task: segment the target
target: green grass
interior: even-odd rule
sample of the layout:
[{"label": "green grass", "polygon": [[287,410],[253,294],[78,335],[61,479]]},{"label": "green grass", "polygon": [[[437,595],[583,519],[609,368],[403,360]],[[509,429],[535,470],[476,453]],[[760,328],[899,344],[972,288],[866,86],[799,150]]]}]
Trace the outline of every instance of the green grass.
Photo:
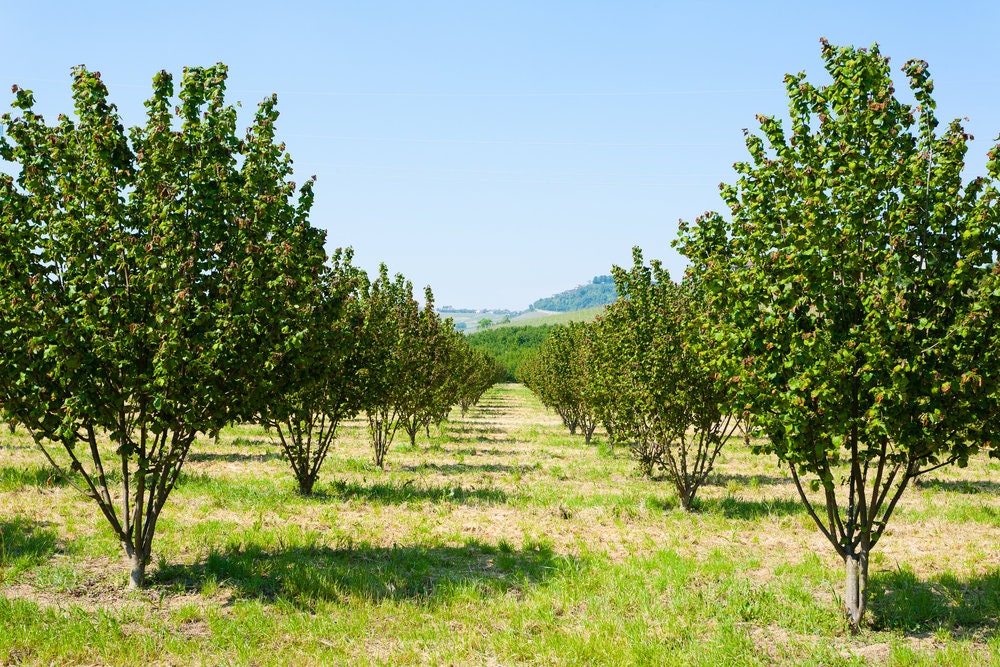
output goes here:
[{"label": "green grass", "polygon": [[50,527],[21,518],[0,519],[0,584],[14,580],[23,572],[34,567],[43,566],[56,549],[56,534]]},{"label": "green grass", "polygon": [[0,467],[0,492],[18,491],[28,487],[36,487],[40,488],[65,485],[65,480],[50,467],[48,468],[27,466],[25,467]]},{"label": "green grass", "polygon": [[529,324],[534,326],[545,325],[567,324],[571,322],[589,322],[605,311],[605,305],[591,308],[562,313],[544,313],[537,311],[524,313],[512,319],[506,323],[495,323],[493,327],[508,326],[517,326]]},{"label": "green grass", "polygon": [[851,636],[839,611],[843,568],[802,508],[787,475],[773,460],[754,456],[739,442],[725,451],[691,514],[681,510],[669,484],[639,477],[626,449],[609,447],[599,433],[588,447],[519,385],[503,385],[489,392],[478,407],[418,438],[417,446],[394,444],[385,471],[373,466],[363,419],[345,424],[311,498],[300,497],[290,470],[268,433],[248,425],[226,430],[217,441],[199,439],[159,522],[147,590],[127,594],[121,550],[93,506],[67,485],[51,479],[42,459],[22,432],[0,446],[0,664],[132,664],[140,662],[277,665],[282,664],[809,665],[1000,664],[1000,561],[996,463],[977,459],[966,469],[942,470],[909,491],[872,558],[868,621],[860,636]]}]

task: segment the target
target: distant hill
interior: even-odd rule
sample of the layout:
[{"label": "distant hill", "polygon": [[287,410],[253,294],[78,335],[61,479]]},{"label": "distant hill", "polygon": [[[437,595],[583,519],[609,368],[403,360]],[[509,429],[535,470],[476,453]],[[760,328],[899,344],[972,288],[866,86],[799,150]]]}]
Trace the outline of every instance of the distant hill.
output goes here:
[{"label": "distant hill", "polygon": [[564,324],[570,321],[589,321],[602,312],[606,306],[616,300],[616,291],[612,276],[596,276],[591,282],[553,296],[537,300],[526,310],[457,308],[448,305],[439,308],[438,312],[452,320],[456,329],[468,333],[487,330],[499,326]]},{"label": "distant hill", "polygon": [[532,304],[531,309],[538,310],[560,312],[567,312],[583,310],[607,305],[615,301],[617,295],[612,276],[596,276],[591,283],[579,286],[547,298],[539,299]]}]

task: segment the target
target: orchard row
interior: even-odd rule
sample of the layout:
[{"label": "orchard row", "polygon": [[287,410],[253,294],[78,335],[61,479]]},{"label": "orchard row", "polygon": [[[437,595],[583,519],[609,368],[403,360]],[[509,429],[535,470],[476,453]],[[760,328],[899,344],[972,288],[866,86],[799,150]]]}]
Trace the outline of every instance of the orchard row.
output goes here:
[{"label": "orchard row", "polygon": [[212,435],[233,422],[256,422],[275,429],[303,493],[310,493],[341,421],[363,411],[368,419],[376,463],[381,466],[398,427],[414,439],[420,429],[445,418],[453,405],[470,406],[499,376],[497,362],[470,347],[450,323],[436,315],[429,288],[422,309],[403,276],[390,277],[384,265],[374,281],[351,263],[351,251],[325,252],[325,234],[307,221],[313,198],[312,179],[298,188],[291,180],[291,159],[275,139],[276,97],[263,100],[246,134],[236,135],[236,110],[224,102],[226,67],[186,69],[176,101],[172,76],[162,72],[155,77],[145,125],[125,130],[98,73],[74,69],[74,118],[62,115],[52,124],[35,112],[32,92],[14,87],[13,111],[0,116],[0,158],[14,167],[14,175],[0,173],[0,405],[4,418],[26,428],[56,471],[97,505],[130,560],[130,586],[142,586],[157,522],[198,433]]},{"label": "orchard row", "polygon": [[865,610],[869,554],[883,536],[899,500],[914,479],[947,465],[964,466],[976,452],[1000,453],[1000,145],[987,152],[986,176],[973,177],[964,170],[970,136],[957,119],[939,133],[927,63],[914,60],[904,64],[911,102],[897,99],[887,59],[877,49],[838,48],[823,41],[822,53],[831,84],[812,85],[803,74],[787,75],[788,117],[758,116],[759,133],[745,132],[750,160],[736,164],[736,183],[720,186],[729,214],[707,213],[693,223],[682,222],[676,246],[690,261],[683,283],[676,285],[656,262],[647,268],[637,250],[632,271],[614,270],[620,298],[596,324],[573,326],[547,340],[535,362],[523,370],[524,380],[573,427],[590,431],[601,420],[614,438],[631,444],[644,468],[663,467],[687,508],[727,438],[744,422],[762,452],[774,454],[787,468],[808,513],[846,565],[844,600],[850,626],[858,628]]}]

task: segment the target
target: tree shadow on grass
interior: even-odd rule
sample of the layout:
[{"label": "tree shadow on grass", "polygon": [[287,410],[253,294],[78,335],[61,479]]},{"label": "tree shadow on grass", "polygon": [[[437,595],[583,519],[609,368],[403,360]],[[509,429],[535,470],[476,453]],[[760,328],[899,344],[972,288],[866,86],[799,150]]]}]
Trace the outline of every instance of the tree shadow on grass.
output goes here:
[{"label": "tree shadow on grass", "polygon": [[0,580],[4,579],[2,572],[8,568],[19,571],[44,562],[55,553],[57,542],[56,533],[46,524],[20,518],[0,520]]},{"label": "tree shadow on grass", "polygon": [[66,480],[52,468],[24,467],[0,467],[0,491],[14,491],[26,486],[45,487],[62,486],[66,485]]},{"label": "tree shadow on grass", "polygon": [[472,415],[502,415],[509,411],[511,404],[481,404],[470,409],[469,414]]},{"label": "tree shadow on grass", "polygon": [[805,513],[805,508],[799,500],[783,499],[769,499],[757,501],[744,500],[731,496],[727,496],[723,498],[695,498],[695,509],[708,513],[721,514],[727,518],[752,521],[771,516],[785,516],[801,514]]},{"label": "tree shadow on grass", "polygon": [[38,447],[29,439],[27,443],[19,441],[13,441],[2,439],[7,433],[3,430],[4,426],[0,426],[0,450],[34,450]]},{"label": "tree shadow on grass", "polygon": [[793,483],[789,477],[785,477],[769,475],[755,474],[749,475],[734,473],[712,472],[705,483],[711,485],[725,487],[732,483],[748,488],[753,488],[761,486],[776,485],[784,485]]},{"label": "tree shadow on grass", "polygon": [[562,567],[574,566],[573,558],[555,555],[547,547],[538,546],[515,550],[503,544],[497,547],[474,541],[460,547],[437,546],[373,547],[364,545],[335,549],[324,546],[301,546],[270,549],[255,545],[234,545],[220,551],[212,551],[203,562],[195,565],[161,566],[152,578],[153,586],[199,591],[203,582],[211,580],[235,590],[237,597],[275,602],[282,600],[307,608],[320,601],[344,599],[349,596],[359,596],[377,601],[418,599],[430,602],[445,602],[455,594],[502,595],[541,582]]},{"label": "tree shadow on grass", "polygon": [[943,628],[950,630],[953,636],[960,637],[968,634],[985,632],[985,639],[995,636],[1000,615],[1000,570],[994,570],[983,575],[961,580],[948,572],[924,581],[906,567],[894,571],[873,573],[869,581],[869,601],[870,623],[877,630],[897,630],[908,632],[938,631]]},{"label": "tree shadow on grass", "polygon": [[452,455],[473,456],[485,456],[514,457],[520,453],[511,449],[506,449],[486,447],[479,447],[469,446],[467,447],[460,447],[451,451]]},{"label": "tree shadow on grass", "polygon": [[507,495],[503,490],[490,488],[465,488],[460,485],[450,486],[439,486],[415,485],[412,480],[398,484],[387,482],[375,482],[368,484],[338,480],[333,482],[329,489],[329,496],[342,500],[358,499],[385,505],[394,505],[410,502],[430,501],[434,502],[464,504],[471,502],[494,504],[501,504],[507,502]]},{"label": "tree shadow on grass", "polygon": [[522,474],[530,472],[536,469],[535,465],[519,464],[485,463],[480,464],[454,463],[443,464],[431,463],[424,463],[415,465],[402,465],[397,468],[401,471],[417,472],[430,471],[448,474],[477,473],[518,473]]},{"label": "tree shadow on grass", "polygon": [[913,481],[916,488],[935,490],[973,495],[980,494],[987,494],[996,495],[1000,494],[1000,483],[986,480],[944,480],[933,478],[917,478]]},{"label": "tree shadow on grass", "polygon": [[256,454],[240,453],[222,453],[192,452],[187,457],[189,461],[223,462],[234,463],[260,463],[283,459],[281,452],[273,452]]},{"label": "tree shadow on grass", "polygon": [[471,437],[492,436],[505,434],[506,430],[498,425],[488,422],[466,422],[461,425],[451,428],[449,434],[460,441]]}]

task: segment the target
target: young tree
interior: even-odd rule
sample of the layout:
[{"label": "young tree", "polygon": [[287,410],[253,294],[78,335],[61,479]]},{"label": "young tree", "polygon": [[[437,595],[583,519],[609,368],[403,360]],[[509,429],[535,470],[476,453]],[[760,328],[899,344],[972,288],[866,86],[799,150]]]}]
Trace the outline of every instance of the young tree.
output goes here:
[{"label": "young tree", "polygon": [[640,248],[633,248],[634,266],[629,272],[616,266],[612,269],[619,297],[596,323],[593,347],[594,367],[589,377],[591,402],[602,421],[614,424],[615,437],[629,441],[644,473],[651,474],[654,466],[660,467],[677,490],[682,508],[690,510],[697,492],[711,472],[718,453],[740,425],[740,412],[734,409],[734,384],[726,355],[715,342],[713,321],[692,283],[676,284],[657,260],[645,267]]},{"label": "young tree", "polygon": [[761,136],[746,133],[751,161],[737,164],[738,182],[721,188],[733,220],[707,213],[692,226],[681,223],[681,247],[719,312],[729,313],[731,342],[742,362],[754,424],[770,438],[765,448],[786,463],[808,513],[846,564],[846,615],[852,628],[859,628],[865,609],[869,554],[882,537],[907,484],[917,476],[951,463],[961,464],[996,432],[998,277],[997,149],[992,152],[988,178],[962,178],[968,137],[957,119],[939,136],[926,62],[910,61],[904,66],[916,108],[897,100],[887,60],[877,49],[838,48],[822,41],[822,55],[833,83],[818,88],[801,74],[786,77],[791,122],[759,116]]},{"label": "young tree", "polygon": [[302,288],[311,291],[304,299],[307,305],[300,311],[294,328],[302,333],[295,338],[287,340],[287,349],[272,374],[272,382],[260,403],[259,422],[276,431],[284,453],[292,468],[302,495],[312,494],[321,467],[334,441],[339,423],[358,414],[362,405],[361,369],[364,358],[364,316],[360,299],[361,290],[367,278],[363,272],[351,265],[352,251],[338,249],[317,281],[303,282]]},{"label": "young tree", "polygon": [[428,286],[425,290],[425,302],[417,317],[407,319],[407,351],[397,380],[403,385],[398,397],[400,422],[409,437],[411,446],[415,448],[417,435],[422,428],[429,428],[430,422],[443,420],[457,399],[457,384],[454,379],[453,366],[456,360],[454,340],[462,335],[456,333],[450,319],[444,320],[435,311],[432,291]]},{"label": "young tree", "polygon": [[553,408],[560,416],[572,435],[580,428],[588,445],[598,423],[587,391],[591,362],[590,353],[592,324],[571,321],[570,325],[554,327],[533,357],[522,364],[519,371],[522,382],[537,395],[545,406]]},{"label": "young tree", "polygon": [[387,267],[382,263],[378,278],[369,286],[364,297],[364,336],[366,343],[362,368],[363,405],[367,416],[376,465],[383,469],[386,454],[403,417],[400,408],[404,401],[407,384],[404,374],[411,343],[410,333],[419,317],[419,307],[412,294],[412,284],[399,273],[390,281]]},{"label": "young tree", "polygon": [[154,77],[146,124],[126,134],[97,72],[74,68],[75,120],[63,115],[52,126],[34,112],[32,92],[15,87],[14,112],[1,116],[0,157],[15,166],[15,177],[0,173],[0,333],[5,349],[0,361],[0,405],[28,429],[48,460],[66,479],[96,503],[122,545],[130,564],[129,587],[141,587],[157,522],[197,433],[214,433],[228,421],[253,413],[252,399],[273,365],[277,341],[293,335],[286,314],[296,309],[293,285],[316,278],[323,261],[323,235],[306,222],[312,199],[312,181],[305,183],[295,202],[288,155],[274,141],[275,97],[261,103],[254,122],[242,140],[236,136],[236,111],[223,102],[227,69],[223,65],[185,70],[176,108],[172,77],[163,71]]},{"label": "young tree", "polygon": [[472,406],[477,404],[484,393],[498,382],[504,379],[506,375],[506,370],[497,359],[488,353],[469,344],[462,336],[458,348],[460,358],[454,370],[459,382],[458,393],[458,402],[461,408],[463,418]]}]

